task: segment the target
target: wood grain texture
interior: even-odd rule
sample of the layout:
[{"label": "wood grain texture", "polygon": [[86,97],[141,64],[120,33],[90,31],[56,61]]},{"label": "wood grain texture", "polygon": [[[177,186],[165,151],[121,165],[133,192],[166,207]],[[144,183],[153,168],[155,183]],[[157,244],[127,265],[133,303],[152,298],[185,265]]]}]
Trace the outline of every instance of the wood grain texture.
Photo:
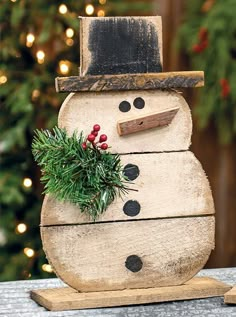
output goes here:
[{"label": "wood grain texture", "polygon": [[118,291],[93,292],[87,293],[80,293],[73,289],[68,287],[49,289],[37,290],[31,291],[31,298],[41,305],[52,311],[58,311],[78,309],[121,306],[128,305],[137,305],[151,303],[157,303],[170,301],[195,299],[222,296],[232,287],[224,283],[215,279],[206,277],[196,277],[182,285],[156,288],[140,289],[130,289]]},{"label": "wood grain texture", "polygon": [[[178,93],[171,91],[130,91],[128,92],[80,93],[70,94],[65,100],[60,110],[58,123],[60,127],[65,127],[70,136],[76,129],[78,132],[83,131],[85,135],[90,133],[91,129],[95,123],[100,124],[103,133],[107,134],[108,138],[108,143],[111,147],[109,150],[113,153],[153,152],[183,150],[189,149],[192,130],[192,123],[190,110],[184,98]],[[179,106],[179,110],[169,126],[156,128],[120,137],[117,131],[117,122],[134,116],[147,116],[153,112],[160,111]],[[144,109],[137,109],[133,104],[135,99],[141,97],[145,103]],[[119,110],[119,106],[124,100],[130,104],[130,111],[124,113]]]},{"label": "wood grain texture", "polygon": [[85,76],[57,77],[55,80],[56,92],[73,92],[92,91],[96,92],[107,91],[115,91],[138,90],[147,90],[164,89],[181,88],[200,87],[204,86],[204,73],[201,71],[185,71],[181,72],[154,73],[140,74],[132,74],[110,75]]},{"label": "wood grain texture", "polygon": [[224,294],[224,303],[229,304],[236,304],[236,286],[233,287],[233,288]]},{"label": "wood grain texture", "polygon": [[146,17],[102,17],[97,18],[83,17],[80,18],[80,75],[83,76],[87,74],[93,75],[96,74],[108,74],[158,72],[162,70],[162,24],[160,16],[148,16]]},{"label": "wood grain texture", "polygon": [[[130,288],[143,288],[176,285],[182,284],[194,276],[205,264],[214,245],[214,215],[204,217],[176,218],[168,219],[131,221],[82,225],[41,227],[41,234],[44,250],[50,263],[59,277],[69,285],[77,290],[85,292],[90,291],[115,290]],[[125,261],[129,255],[136,255],[140,257],[143,263],[142,269],[138,272],[134,273],[126,268]]]},{"label": "wood grain texture", "polygon": [[138,116],[133,118],[127,119],[120,121],[118,121],[117,126],[118,133],[120,136],[138,132],[154,128],[166,126],[170,124],[175,116],[179,109],[179,107],[175,107],[173,108],[167,109],[160,112],[150,113],[149,115],[145,116]]},{"label": "wood grain texture", "polygon": [[[195,157],[192,152],[167,153],[137,154],[122,155],[121,158],[123,166],[130,164],[138,166],[140,174],[136,179],[132,181],[130,187],[139,191],[130,191],[123,199],[118,198],[109,206],[107,210],[98,220],[99,222],[135,219],[143,219],[167,217],[175,217],[205,215],[214,214],[214,205],[208,180],[199,162]],[[41,225],[68,224],[86,223],[93,222],[89,217],[81,213],[78,207],[72,204],[60,202],[56,200],[51,196],[46,196],[43,205],[41,216]],[[140,204],[141,208],[140,212],[135,217],[130,217],[124,213],[124,205],[130,201],[136,201]]]}]

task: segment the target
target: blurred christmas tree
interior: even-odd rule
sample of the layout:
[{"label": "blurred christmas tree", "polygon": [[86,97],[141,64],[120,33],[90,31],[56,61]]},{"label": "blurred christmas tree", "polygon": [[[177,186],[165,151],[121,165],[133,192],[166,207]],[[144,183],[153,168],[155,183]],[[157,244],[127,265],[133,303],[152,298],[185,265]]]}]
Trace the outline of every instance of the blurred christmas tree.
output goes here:
[{"label": "blurred christmas tree", "polygon": [[205,88],[200,92],[201,96],[196,111],[199,121],[201,127],[206,127],[210,121],[214,122],[218,130],[221,143],[228,143],[232,141],[236,133],[236,21],[235,17],[236,7],[236,0],[227,0],[223,1],[217,0],[200,0],[198,1],[186,1],[187,10],[186,15],[186,20],[181,28],[179,42],[183,50],[188,54],[195,69],[201,69],[205,71]]},{"label": "blurred christmas tree", "polygon": [[31,147],[33,132],[35,128],[51,128],[56,124],[58,109],[66,95],[55,94],[54,78],[59,75],[77,75],[77,69],[79,65],[79,22],[77,18],[80,15],[96,16],[133,14],[146,15],[150,13],[151,1],[133,1],[112,0],[82,1],[67,0],[65,5],[58,0],[51,2],[44,0],[2,0],[0,6],[0,98],[1,102],[0,121],[0,275],[0,281],[29,278],[48,277],[52,269],[48,263],[42,250],[39,232],[40,212],[42,201],[42,188],[39,183],[39,172],[32,158]]}]

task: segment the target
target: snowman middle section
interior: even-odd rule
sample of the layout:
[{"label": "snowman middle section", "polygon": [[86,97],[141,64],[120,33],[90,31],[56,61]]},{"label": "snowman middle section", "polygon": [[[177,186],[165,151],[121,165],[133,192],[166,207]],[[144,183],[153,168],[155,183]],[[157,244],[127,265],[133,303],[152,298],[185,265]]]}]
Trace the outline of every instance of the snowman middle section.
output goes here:
[{"label": "snowman middle section", "polygon": [[[192,131],[192,124],[190,110],[184,98],[175,92],[169,91],[128,91],[130,92],[82,93],[70,94],[64,102],[59,114],[59,126],[66,128],[68,134],[72,134],[75,130],[89,132],[86,128],[98,123],[108,136],[112,153],[120,153],[125,175],[130,180],[130,187],[138,191],[130,191],[126,196],[116,199],[96,222],[81,214],[77,206],[57,201],[51,196],[45,197],[41,219],[41,234],[47,256],[58,275],[70,286],[82,292],[154,287],[182,284],[194,276],[205,264],[214,246],[214,205],[209,184],[201,165],[192,153],[188,150]],[[179,109],[169,125],[120,136],[117,129],[118,122],[135,118],[140,115],[144,118],[157,111],[166,111],[174,107]]]}]

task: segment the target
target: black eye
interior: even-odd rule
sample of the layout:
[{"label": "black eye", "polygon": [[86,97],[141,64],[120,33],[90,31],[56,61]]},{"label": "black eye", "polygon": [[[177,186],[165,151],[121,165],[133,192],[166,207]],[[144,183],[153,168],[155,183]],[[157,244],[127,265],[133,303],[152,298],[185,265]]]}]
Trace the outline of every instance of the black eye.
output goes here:
[{"label": "black eye", "polygon": [[133,103],[136,108],[139,109],[140,109],[144,108],[145,104],[145,102],[141,97],[137,97],[134,101]]},{"label": "black eye", "polygon": [[128,112],[131,108],[131,107],[130,103],[126,101],[122,101],[119,105],[119,110],[122,112]]}]

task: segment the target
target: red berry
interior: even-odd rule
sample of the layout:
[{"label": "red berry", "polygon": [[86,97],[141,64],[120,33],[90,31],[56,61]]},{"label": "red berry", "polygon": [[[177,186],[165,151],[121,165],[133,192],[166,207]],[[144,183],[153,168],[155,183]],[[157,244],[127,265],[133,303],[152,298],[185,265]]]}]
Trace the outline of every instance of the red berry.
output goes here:
[{"label": "red berry", "polygon": [[202,42],[200,45],[202,51],[206,49],[208,46],[208,40],[207,39],[203,41]]},{"label": "red berry", "polygon": [[85,150],[87,147],[86,142],[83,142],[82,144],[82,148]]},{"label": "red berry", "polygon": [[196,45],[193,45],[192,50],[194,53],[200,53],[202,51],[202,47],[198,44],[194,44]]},{"label": "red berry", "polygon": [[100,131],[100,125],[96,124],[93,126],[93,131],[97,131],[96,132]]},{"label": "red berry", "polygon": [[89,134],[87,138],[88,141],[90,142],[94,142],[95,138],[95,135],[91,134]]},{"label": "red berry", "polygon": [[99,142],[105,142],[107,139],[107,135],[103,134],[100,136]]},{"label": "red berry", "polygon": [[201,42],[207,40],[208,36],[208,32],[207,28],[203,27],[201,27],[198,34],[199,39]]},{"label": "red berry", "polygon": [[91,131],[91,135],[92,134],[96,137],[98,134],[98,132],[96,131]]},{"label": "red berry", "polygon": [[229,83],[227,79],[223,78],[220,80],[221,90],[221,97],[223,98],[227,98],[229,95],[231,91],[231,88]]},{"label": "red berry", "polygon": [[108,148],[108,144],[104,143],[102,144],[100,145],[102,146],[100,146],[102,150],[106,150]]}]

